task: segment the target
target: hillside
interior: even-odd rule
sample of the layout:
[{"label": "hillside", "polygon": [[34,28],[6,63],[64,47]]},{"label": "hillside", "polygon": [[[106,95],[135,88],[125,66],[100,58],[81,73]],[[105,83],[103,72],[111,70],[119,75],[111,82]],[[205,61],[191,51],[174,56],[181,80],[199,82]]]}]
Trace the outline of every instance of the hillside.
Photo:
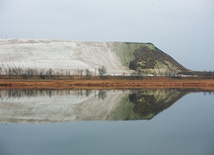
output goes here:
[{"label": "hillside", "polygon": [[64,72],[68,72],[72,74],[78,74],[79,70],[83,70],[88,69],[92,75],[98,75],[98,68],[104,66],[107,70],[107,74],[114,75],[130,74],[135,71],[147,74],[165,74],[170,72],[174,74],[174,73],[183,72],[187,70],[172,58],[168,55],[160,50],[151,43],[138,43],[116,42],[88,42],[70,41],[56,40],[34,39],[0,39],[0,74],[6,74],[6,69],[11,68],[29,68],[43,70],[53,69],[55,73],[59,71]]},{"label": "hillside", "polygon": [[187,72],[188,70],[176,61],[171,57],[157,48],[151,44],[151,47],[143,46],[138,49],[134,51],[133,56],[134,54],[135,59],[130,62],[129,67],[131,69],[139,71],[144,73],[163,74],[168,74],[170,75],[175,74],[179,72]]}]

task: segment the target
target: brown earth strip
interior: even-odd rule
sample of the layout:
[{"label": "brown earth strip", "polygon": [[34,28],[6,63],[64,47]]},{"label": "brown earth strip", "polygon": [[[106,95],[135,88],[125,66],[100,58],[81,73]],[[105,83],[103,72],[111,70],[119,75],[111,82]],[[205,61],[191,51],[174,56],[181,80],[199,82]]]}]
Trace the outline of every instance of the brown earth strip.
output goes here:
[{"label": "brown earth strip", "polygon": [[149,78],[145,78],[141,80],[132,80],[110,79],[77,80],[33,80],[33,79],[25,81],[20,79],[10,80],[12,79],[0,79],[0,89],[133,89],[135,88],[148,89],[159,88],[157,89],[178,88],[199,88],[205,90],[214,90],[214,79],[210,79],[202,78],[204,79],[196,78],[179,78],[181,79],[165,78],[151,77]]}]

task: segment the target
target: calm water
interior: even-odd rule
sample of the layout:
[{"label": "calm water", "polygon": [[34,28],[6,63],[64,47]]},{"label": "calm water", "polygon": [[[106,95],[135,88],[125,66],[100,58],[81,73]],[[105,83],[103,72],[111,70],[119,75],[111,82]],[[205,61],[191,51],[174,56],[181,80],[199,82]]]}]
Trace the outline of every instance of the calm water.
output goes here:
[{"label": "calm water", "polygon": [[159,154],[170,155],[214,155],[214,97],[213,92],[202,92],[194,90],[172,90],[114,90],[108,91],[104,90],[100,91],[96,90],[90,91],[83,90],[77,91],[68,90],[64,91],[0,91],[0,155],[57,155],[61,154],[66,155],[80,155],[84,154],[91,155],[97,154],[104,155],[138,155],[142,154],[149,155]]}]

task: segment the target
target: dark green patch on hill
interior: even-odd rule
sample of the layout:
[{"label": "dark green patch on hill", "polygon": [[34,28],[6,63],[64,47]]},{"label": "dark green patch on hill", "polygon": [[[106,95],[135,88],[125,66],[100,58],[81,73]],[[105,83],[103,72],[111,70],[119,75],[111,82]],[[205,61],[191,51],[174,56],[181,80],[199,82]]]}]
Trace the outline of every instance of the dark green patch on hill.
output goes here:
[{"label": "dark green patch on hill", "polygon": [[153,48],[149,48],[149,46],[143,46],[133,52],[134,58],[134,60],[130,61],[129,68],[130,69],[138,71],[142,71],[142,72],[149,69],[152,72],[172,72],[176,73],[183,72],[187,72],[188,70],[176,61],[170,56],[165,53],[153,45],[152,44],[150,45],[154,47]]}]

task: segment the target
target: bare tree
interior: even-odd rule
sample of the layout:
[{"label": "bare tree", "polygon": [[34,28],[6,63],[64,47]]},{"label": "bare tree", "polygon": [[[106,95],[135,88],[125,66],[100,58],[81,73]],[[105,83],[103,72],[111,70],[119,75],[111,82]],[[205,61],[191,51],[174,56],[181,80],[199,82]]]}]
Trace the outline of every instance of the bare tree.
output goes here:
[{"label": "bare tree", "polygon": [[90,73],[89,69],[86,69],[85,73],[86,71],[86,79],[90,79],[91,77],[91,71]]},{"label": "bare tree", "polygon": [[103,65],[102,67],[98,68],[99,76],[102,77],[106,76],[107,70]]},{"label": "bare tree", "polygon": [[51,77],[53,73],[53,70],[50,68],[49,68],[46,73],[46,75]]}]

